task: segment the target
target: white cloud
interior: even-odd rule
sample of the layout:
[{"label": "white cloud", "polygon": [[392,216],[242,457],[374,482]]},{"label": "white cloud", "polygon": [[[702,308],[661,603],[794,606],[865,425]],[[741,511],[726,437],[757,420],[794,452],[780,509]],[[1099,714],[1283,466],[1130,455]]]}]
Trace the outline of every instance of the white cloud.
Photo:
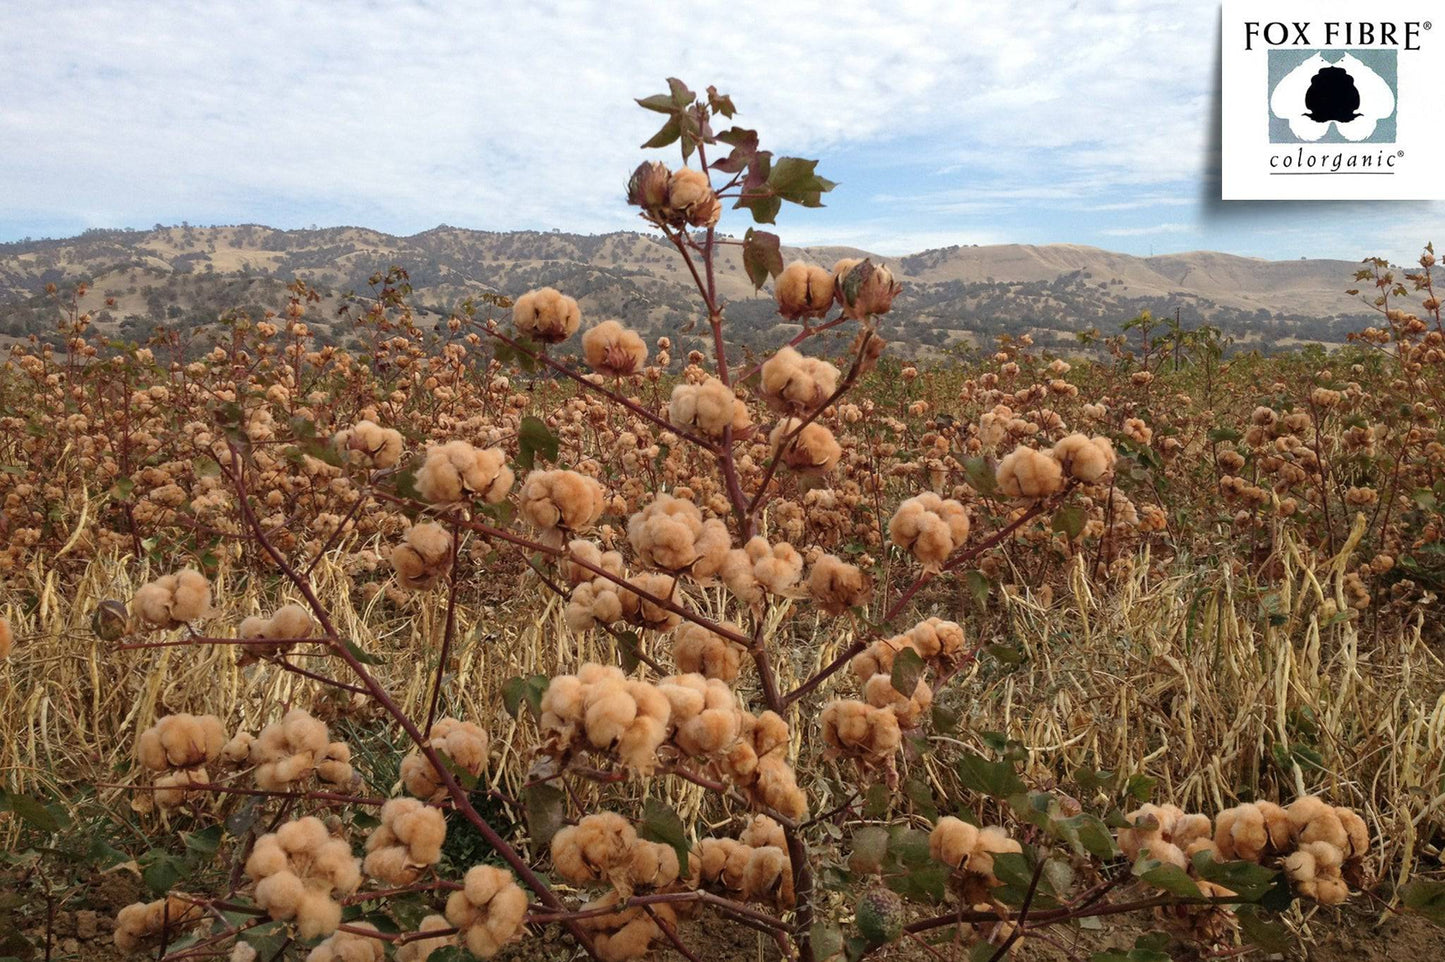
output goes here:
[{"label": "white cloud", "polygon": [[1144,236],[1158,234],[1192,233],[1198,229],[1195,225],[1185,223],[1173,222],[1144,226],[1110,228],[1100,229],[1100,233],[1109,236],[1125,237],[1134,236]]},{"label": "white cloud", "polygon": [[[1080,240],[1145,232],[1113,219],[1123,211],[1199,206],[1215,65],[1216,9],[1172,0],[1036,0],[1024,18],[991,5],[925,0],[843,7],[821,0],[738,0],[734,3],[550,0],[526,5],[430,0],[338,4],[328,0],[216,0],[210,3],[59,0],[9,6],[0,51],[0,182],[19,186],[0,198],[0,224],[94,225],[264,220],[280,227],[350,222],[405,233],[444,223],[485,229],[560,228],[585,232],[637,227],[622,200],[623,185],[660,117],[637,109],[631,99],[661,90],[668,74],[732,93],[742,110],[737,122],[758,128],[771,149],[854,165],[824,214],[790,215],[784,240],[854,243],[877,250],[999,240]],[[1390,229],[1383,217],[1350,226],[1356,238]],[[1023,225],[1018,211],[1075,213]],[[1224,226],[1204,224],[1208,236],[1229,236]]]}]

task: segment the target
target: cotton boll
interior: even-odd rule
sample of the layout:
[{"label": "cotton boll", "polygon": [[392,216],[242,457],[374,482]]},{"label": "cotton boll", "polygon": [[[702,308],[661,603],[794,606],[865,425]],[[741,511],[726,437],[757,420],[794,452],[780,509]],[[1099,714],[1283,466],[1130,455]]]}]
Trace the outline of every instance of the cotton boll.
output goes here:
[{"label": "cotton boll", "polygon": [[209,583],[201,573],[192,569],[184,569],[179,572],[164,576],[138,590],[133,599],[131,609],[145,622],[157,628],[170,629],[195,621],[209,612],[211,595]]},{"label": "cotton boll", "polygon": [[703,532],[703,522],[700,511],[692,502],[659,492],[649,504],[629,518],[627,526],[628,539],[643,564],[673,572],[685,570],[695,562],[698,556],[697,543]]},{"label": "cotton boll", "polygon": [[513,320],[518,332],[541,342],[549,344],[559,343],[574,334],[580,327],[581,313],[576,300],[563,294],[548,286],[522,294],[513,304]]},{"label": "cotton boll", "polygon": [[495,504],[505,499],[514,482],[514,474],[506,464],[505,454],[499,449],[480,450],[465,441],[457,440],[428,447],[422,466],[418,469],[415,481],[417,492],[424,501],[434,505],[451,504],[462,500],[479,499]]},{"label": "cotton boll", "polygon": [[886,708],[893,712],[902,728],[916,728],[932,704],[933,692],[925,680],[919,679],[911,696],[905,696],[895,689],[890,675],[878,674],[866,682],[864,688],[864,699],[875,708]]},{"label": "cotton boll", "polygon": [[716,378],[710,377],[701,384],[679,384],[673,390],[668,408],[668,421],[682,430],[693,430],[712,438],[721,438],[730,426],[735,439],[745,434],[752,425],[746,406],[729,387]]},{"label": "cotton boll", "polygon": [[625,570],[623,558],[620,552],[614,551],[605,552],[597,545],[589,541],[581,539],[574,539],[566,545],[570,556],[560,562],[564,578],[575,587],[601,577],[593,571],[570,559],[575,558],[620,577],[624,576]]},{"label": "cotton boll", "polygon": [[398,947],[396,951],[397,962],[425,962],[434,951],[445,946],[455,944],[455,939],[453,935],[444,931],[453,927],[444,915],[432,914],[424,917],[419,924],[417,934],[436,931],[445,933],[429,938],[417,938],[406,942]]},{"label": "cotton boll", "polygon": [[834,298],[834,283],[832,274],[825,268],[800,261],[795,261],[784,268],[775,281],[775,297],[780,315],[789,320],[822,317],[832,305]]},{"label": "cotton boll", "polygon": [[847,563],[835,555],[823,554],[813,565],[809,576],[808,589],[811,596],[825,613],[836,616],[851,608],[861,606],[867,602],[872,588],[869,578],[858,567]]},{"label": "cotton boll", "polygon": [[1059,440],[1052,449],[1052,455],[1060,464],[1067,475],[1085,483],[1096,483],[1113,468],[1116,459],[1112,444],[1108,438],[1102,436],[1091,438],[1081,433],[1073,433]]},{"label": "cotton boll", "polygon": [[341,921],[341,906],[335,901],[319,890],[308,890],[302,897],[297,907],[295,916],[298,933],[304,940],[335,932]]},{"label": "cotton boll", "polygon": [[350,428],[337,433],[335,440],[336,446],[351,463],[378,469],[392,468],[398,464],[403,450],[403,437],[398,430],[379,427],[374,421],[362,419]]},{"label": "cotton boll", "polygon": [[617,320],[605,320],[587,330],[582,339],[584,356],[588,365],[600,374],[616,376],[625,376],[638,372],[646,362],[647,348],[641,337],[635,332],[626,328]]},{"label": "cotton boll", "polygon": [[977,845],[978,839],[978,828],[953,816],[945,816],[939,820],[930,834],[929,842],[930,853],[935,860],[955,868],[963,867]]},{"label": "cotton boll", "polygon": [[[719,635],[704,627],[691,623],[685,623],[676,630],[673,637],[673,659],[679,671],[685,673],[697,673],[710,678],[716,678],[730,684],[736,680],[740,672],[743,649],[738,644]],[[736,630],[736,625],[724,625]]]},{"label": "cotton boll", "polygon": [[431,521],[414,525],[409,529],[402,544],[397,545],[392,551],[391,560],[399,581],[404,587],[415,590],[424,590],[436,584],[451,568],[452,535],[443,527]]},{"label": "cotton boll", "polygon": [[336,931],[312,949],[306,958],[306,962],[382,962],[385,958],[385,944],[374,925],[364,922],[356,922],[353,927],[373,934],[369,936],[355,931]]},{"label": "cotton boll", "polygon": [[996,469],[996,481],[1002,493],[1011,498],[1035,500],[1046,498],[1058,492],[1063,486],[1061,463],[1048,455],[1031,448],[1019,447],[1003,458]]},{"label": "cotton boll", "polygon": [[565,470],[537,471],[530,472],[520,490],[520,512],[523,518],[543,532],[558,530],[569,532],[586,531],[600,516],[604,507],[604,493],[601,485],[594,479],[575,471]]},{"label": "cotton boll", "polygon": [[1344,807],[1336,807],[1335,812],[1346,832],[1348,844],[1345,850],[1347,858],[1354,859],[1363,858],[1369,851],[1369,833],[1367,825],[1361,817],[1352,810]]},{"label": "cotton boll", "polygon": [[462,941],[471,953],[481,958],[490,958],[520,933],[527,908],[527,897],[510,872],[493,866],[479,865],[470,869],[465,876],[463,888],[452,893],[447,902],[445,912],[446,920],[458,929]]},{"label": "cotton boll", "polygon": [[960,502],[943,499],[930,491],[901,502],[889,523],[889,537],[893,544],[910,552],[930,571],[940,570],[946,559],[966,541],[971,527],[967,511]]},{"label": "cotton boll", "polygon": [[760,372],[760,392],[766,401],[777,410],[798,414],[808,413],[826,402],[836,391],[839,373],[837,368],[825,361],[803,356],[793,348],[784,346],[762,365]]},{"label": "cotton boll", "polygon": [[819,475],[831,472],[841,458],[842,449],[831,430],[815,421],[804,425],[799,418],[784,418],[769,435],[772,457],[781,457],[783,463],[796,472],[813,475]]},{"label": "cotton boll", "polygon": [[980,830],[973,850],[969,857],[968,866],[969,871],[994,881],[994,857],[1001,854],[1020,854],[1022,850],[1019,842],[1009,837],[1005,829],[1000,826],[985,826]]}]

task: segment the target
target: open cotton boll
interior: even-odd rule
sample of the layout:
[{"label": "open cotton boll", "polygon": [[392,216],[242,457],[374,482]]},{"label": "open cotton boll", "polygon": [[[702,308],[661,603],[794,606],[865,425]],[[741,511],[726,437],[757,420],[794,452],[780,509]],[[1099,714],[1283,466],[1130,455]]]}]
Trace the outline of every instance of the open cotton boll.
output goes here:
[{"label": "open cotton boll", "polygon": [[453,927],[444,915],[431,914],[424,917],[419,924],[417,933],[436,932],[441,933],[431,938],[414,938],[399,946],[396,951],[397,962],[426,962],[432,953],[442,947],[456,944],[455,936],[449,931]]},{"label": "open cotton boll", "polygon": [[834,302],[834,281],[832,273],[822,266],[796,261],[786,266],[775,281],[775,298],[780,316],[793,321],[824,316]]},{"label": "open cotton boll", "polygon": [[550,287],[544,287],[524,293],[513,304],[513,320],[518,332],[542,343],[553,344],[566,340],[580,328],[581,312],[576,300]]},{"label": "open cotton boll", "polygon": [[711,186],[706,172],[685,167],[671,173],[668,184],[668,203],[671,209],[683,218],[687,224],[696,227],[713,227],[720,218],[721,205]]},{"label": "open cotton boll", "polygon": [[760,370],[760,393],[770,406],[778,410],[798,414],[808,413],[826,402],[836,392],[839,376],[839,370],[825,360],[804,356],[792,347],[784,346],[764,362]]},{"label": "open cotton boll", "polygon": [[140,588],[133,598],[131,609],[145,622],[155,627],[166,629],[178,627],[198,620],[210,612],[211,587],[204,575],[193,569],[184,569],[178,572],[164,576]]},{"label": "open cotton boll", "polygon": [[859,567],[845,562],[834,554],[823,554],[814,563],[810,571],[807,587],[811,597],[825,613],[836,616],[852,608],[865,605],[871,596],[872,586],[871,581]]},{"label": "open cotton boll", "polygon": [[875,708],[885,708],[896,714],[900,727],[912,729],[918,726],[932,705],[933,690],[923,678],[919,679],[911,696],[905,696],[893,687],[891,675],[879,674],[869,679],[864,686],[864,699]]},{"label": "open cotton boll", "polygon": [[180,713],[162,717],[152,726],[141,733],[137,743],[137,757],[145,767],[155,771],[190,768],[215,761],[220,755],[228,740],[220,719],[214,715],[195,715]]},{"label": "open cotton boll", "polygon": [[617,320],[605,320],[587,330],[582,337],[584,356],[588,365],[600,374],[616,376],[625,376],[638,372],[646,362],[647,348],[639,334],[626,328]]},{"label": "open cotton boll", "polygon": [[587,530],[601,515],[605,505],[605,498],[602,486],[593,478],[572,470],[536,470],[528,474],[520,490],[520,513],[525,520],[543,532],[561,531],[578,532]]},{"label": "open cotton boll", "polygon": [[238,661],[242,666],[260,658],[282,654],[290,650],[292,641],[310,637],[316,629],[316,624],[308,609],[292,602],[280,608],[269,617],[252,616],[243,620],[237,630],[238,638],[252,640],[265,640],[276,639],[280,643],[273,645],[248,645]]},{"label": "open cotton boll", "polygon": [[871,762],[890,760],[901,744],[902,734],[897,716],[891,711],[874,707],[862,701],[839,699],[826,704],[820,716],[825,744],[835,752],[861,758]]},{"label": "open cotton boll", "polygon": [[321,942],[308,953],[305,962],[385,962],[385,943],[374,925],[364,922],[355,922],[352,928],[373,934],[368,935],[358,931],[336,931]]},{"label": "open cotton boll", "polygon": [[978,841],[978,828],[953,816],[945,816],[938,821],[931,832],[929,838],[930,854],[934,859],[955,869],[964,868]]},{"label": "open cotton boll", "polygon": [[[477,724],[444,716],[434,723],[428,734],[427,746],[437,751],[465,772],[478,777],[485,771],[488,762],[489,740],[487,732]],[[440,774],[420,750],[414,747],[402,760],[400,773],[403,786],[408,793],[420,799],[434,801],[444,797],[446,793]]]},{"label": "open cotton boll", "polygon": [[403,541],[392,550],[391,559],[398,580],[404,587],[415,590],[424,590],[433,586],[451,569],[452,536],[442,525],[432,522],[423,522],[412,526],[407,532]]},{"label": "open cotton boll", "polygon": [[498,449],[478,449],[465,441],[455,440],[440,445],[428,446],[422,466],[417,471],[415,482],[417,492],[424,501],[434,505],[452,504],[464,500],[479,499],[495,505],[505,499],[515,480],[514,472],[507,466],[505,453]]},{"label": "open cotton boll", "polygon": [[699,542],[704,536],[705,526],[700,510],[690,501],[665,493],[658,493],[648,504],[629,518],[627,526],[627,537],[641,563],[667,571],[678,572],[690,568],[699,557]]},{"label": "open cotton boll", "polygon": [[463,888],[451,893],[446,904],[445,917],[458,930],[461,941],[474,956],[489,959],[520,934],[527,907],[527,897],[510,872],[494,866],[478,865],[470,869],[464,878]]},{"label": "open cotton boll", "polygon": [[334,932],[340,923],[341,907],[334,897],[355,893],[361,882],[360,860],[352,856],[349,844],[343,839],[330,836],[321,820],[312,815],[283,824],[277,831],[259,836],[244,866],[245,874],[255,882],[255,901],[274,919],[284,921],[295,919],[302,938],[309,938]]},{"label": "open cotton boll", "polygon": [[1055,443],[1051,453],[1068,476],[1085,483],[1097,482],[1113,469],[1116,457],[1112,444],[1107,437],[1098,436],[1091,438],[1081,433],[1075,433],[1066,436]]},{"label": "open cotton boll", "polygon": [[446,823],[441,811],[413,798],[390,799],[381,809],[379,824],[368,837],[363,872],[394,886],[409,885],[417,879],[423,870],[438,863],[446,833]]},{"label": "open cotton boll", "polygon": [[169,895],[162,899],[150,902],[139,902],[128,905],[121,909],[115,919],[114,941],[117,948],[126,953],[136,953],[148,941],[164,932],[169,932],[173,941],[206,915],[204,906],[190,902],[175,895]]},{"label": "open cotton boll", "polygon": [[1046,498],[1058,492],[1063,487],[1063,471],[1059,462],[1048,455],[1029,447],[1019,447],[1002,459],[996,470],[996,481],[1001,491],[1010,498],[1037,500]]},{"label": "open cotton boll", "polygon": [[[689,622],[678,626],[673,635],[673,661],[680,673],[697,673],[709,678],[716,678],[730,684],[736,681],[741,669],[744,650],[740,645],[702,626]],[[724,622],[723,627],[738,630],[736,625]]]},{"label": "open cotton boll", "polygon": [[771,453],[773,457],[781,457],[783,463],[795,472],[814,475],[826,474],[836,468],[843,451],[830,429],[814,421],[799,428],[802,419],[790,417],[785,418],[776,425],[770,434]]},{"label": "open cotton boll", "polygon": [[560,563],[564,578],[574,587],[601,577],[596,573],[573,560],[575,558],[620,577],[625,575],[624,557],[617,551],[604,551],[595,543],[582,539],[574,539],[567,544],[568,555]]},{"label": "open cotton boll", "polygon": [[695,431],[712,438],[721,438],[730,426],[735,440],[748,432],[752,425],[746,404],[736,396],[733,390],[716,378],[710,377],[700,384],[679,384],[674,387],[668,406],[668,421],[679,429]]},{"label": "open cotton boll", "polygon": [[362,419],[352,426],[337,433],[335,437],[336,447],[353,463],[379,469],[393,468],[398,464],[403,450],[403,437],[398,430],[381,427],[371,420]]},{"label": "open cotton boll", "polygon": [[618,597],[621,604],[623,619],[639,627],[659,631],[668,631],[682,622],[682,616],[650,599],[671,600],[676,587],[676,579],[666,574],[655,572],[643,572],[628,577],[628,587],[619,587]]},{"label": "open cotton boll", "polygon": [[908,551],[930,571],[940,570],[946,559],[966,542],[971,526],[967,510],[959,501],[943,499],[933,492],[926,492],[901,502],[889,523],[889,537],[893,544]]}]

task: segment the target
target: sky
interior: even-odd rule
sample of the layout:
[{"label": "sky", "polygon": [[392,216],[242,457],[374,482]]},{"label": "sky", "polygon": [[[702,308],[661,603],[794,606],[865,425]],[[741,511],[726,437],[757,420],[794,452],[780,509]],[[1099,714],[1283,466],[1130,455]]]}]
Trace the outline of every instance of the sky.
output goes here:
[{"label": "sky", "polygon": [[[1198,0],[1033,0],[1012,13],[995,0],[872,3],[735,0],[726,3],[451,0],[212,0],[206,3],[50,1],[0,4],[0,241],[72,235],[90,227],[254,223],[284,228],[355,225],[408,235],[442,224],[485,230],[540,229],[592,233],[644,227],[622,199],[627,174],[645,157],[679,163],[678,152],[640,150],[662,118],[634,105],[675,75],[700,92],[713,83],[739,106],[735,123],[755,129],[774,154],[818,158],[820,173],[839,183],[819,211],[786,206],[776,228],[788,244],[844,244],[892,255],[957,244],[1074,242],[1137,254],[1213,249],[1269,258],[1382,256],[1412,261],[1440,223],[1445,204],[1218,201],[1218,7]],[[721,227],[740,233],[751,220],[741,211],[727,214]]]}]

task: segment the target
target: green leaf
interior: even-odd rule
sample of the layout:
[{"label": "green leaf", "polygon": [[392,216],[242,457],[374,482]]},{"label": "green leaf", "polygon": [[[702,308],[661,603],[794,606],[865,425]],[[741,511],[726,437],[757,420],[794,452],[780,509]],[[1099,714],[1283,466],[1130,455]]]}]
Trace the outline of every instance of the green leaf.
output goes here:
[{"label": "green leaf", "polygon": [[671,113],[675,110],[675,106],[670,95],[666,94],[660,94],[634,100],[637,104],[645,109],[661,113]]},{"label": "green leaf", "polygon": [[534,717],[539,717],[541,712],[541,702],[550,681],[549,675],[539,674],[526,677],[517,676],[507,679],[503,685],[503,697],[505,710],[514,718],[518,717],[520,709],[523,703],[527,704]]},{"label": "green leaf", "polygon": [[971,569],[964,574],[964,581],[973,599],[979,608],[984,608],[987,603],[991,588],[991,583],[981,570]]},{"label": "green leaf", "polygon": [[933,863],[929,843],[929,837],[927,833],[904,826],[895,826],[889,829],[888,856],[900,865],[911,869]]},{"label": "green leaf", "polygon": [[645,149],[665,147],[677,141],[682,134],[681,121],[679,116],[674,115],[648,140],[640,146]]},{"label": "green leaf", "polygon": [[530,471],[534,467],[536,455],[540,454],[548,460],[556,462],[561,442],[538,417],[529,415],[523,418],[518,432],[519,444],[518,463],[526,470]]},{"label": "green leaf", "polygon": [[912,868],[903,874],[891,877],[887,881],[887,887],[907,899],[915,901],[938,903],[944,900],[947,890],[947,882],[952,870],[946,865],[935,863]]},{"label": "green leaf", "polygon": [[913,805],[914,812],[931,821],[936,821],[939,814],[935,801],[932,788],[925,779],[916,776],[911,778],[903,785],[903,792]]},{"label": "green leaf", "polygon": [[864,800],[863,813],[866,818],[882,818],[889,810],[891,798],[888,788],[883,783],[874,783],[864,794]]},{"label": "green leaf", "polygon": [[836,184],[815,174],[815,169],[818,161],[792,157],[781,157],[773,164],[767,181],[768,185],[777,196],[785,200],[808,207],[821,207],[820,195],[831,190]]},{"label": "green leaf", "polygon": [[783,269],[783,261],[780,249],[780,238],[775,234],[750,228],[745,233],[742,257],[744,267],[755,288],[760,290],[769,277],[777,277]]},{"label": "green leaf", "polygon": [[530,786],[523,790],[523,806],[529,834],[537,847],[544,847],[550,844],[552,838],[565,822],[566,793],[549,782]]},{"label": "green leaf", "polygon": [[1208,431],[1208,439],[1212,442],[1220,443],[1237,441],[1243,436],[1240,431],[1230,428],[1220,427]]},{"label": "green leaf", "polygon": [[1004,799],[1026,792],[1026,787],[1015,771],[1013,765],[1007,762],[992,762],[974,753],[966,752],[957,764],[957,770],[961,781],[968,788],[997,799]]},{"label": "green leaf", "polygon": [[[1152,860],[1144,859],[1135,869],[1135,874],[1143,881],[1166,892],[1183,897],[1194,898],[1200,897],[1201,893],[1196,883],[1183,869],[1171,864],[1159,864]],[[1140,867],[1153,866],[1147,867],[1141,872]]]},{"label": "green leaf", "polygon": [[1142,773],[1138,773],[1130,776],[1126,784],[1126,792],[1132,797],[1141,802],[1147,801],[1152,795],[1158,780]]},{"label": "green leaf", "polygon": [[1445,882],[1418,878],[1408,883],[1401,891],[1402,901],[1405,907],[1440,925],[1445,925]]},{"label": "green leaf", "polygon": [[195,832],[187,833],[183,836],[186,848],[203,858],[208,859],[215,854],[219,846],[223,833],[221,825],[217,824]]},{"label": "green leaf", "polygon": [[1244,940],[1267,954],[1285,955],[1297,944],[1295,938],[1285,926],[1278,922],[1267,918],[1263,910],[1256,906],[1242,906],[1236,912],[1242,935]]},{"label": "green leaf", "polygon": [[170,891],[184,877],[187,866],[184,860],[159,849],[152,849],[139,859],[142,866],[142,878],[153,893],[162,894]]},{"label": "green leaf", "polygon": [[1083,532],[1087,519],[1087,514],[1082,506],[1075,504],[1070,504],[1062,507],[1056,511],[1052,520],[1051,530],[1064,534],[1067,539],[1071,541],[1075,539]]},{"label": "green leaf", "polygon": [[889,831],[883,826],[865,826],[854,832],[852,839],[852,849],[849,859],[849,866],[852,870],[861,874],[871,874],[880,871],[889,849]]},{"label": "green leaf", "polygon": [[654,842],[670,845],[677,853],[681,875],[685,876],[688,871],[688,859],[690,848],[682,821],[674,809],[665,803],[655,798],[649,798],[645,804],[640,834],[644,838]]},{"label": "green leaf", "polygon": [[917,651],[910,647],[900,649],[894,660],[891,672],[891,686],[906,698],[911,698],[914,694],[921,676],[926,669],[926,665]]},{"label": "green leaf", "polygon": [[998,493],[996,474],[983,456],[969,458],[964,461],[964,475],[970,486],[983,496],[992,497]]},{"label": "green leaf", "polygon": [[59,820],[43,803],[36,799],[26,795],[0,790],[0,810],[7,809],[23,820],[42,832],[51,833],[59,831],[61,827]]},{"label": "green leaf", "polygon": [[1241,902],[1254,902],[1262,898],[1274,888],[1278,872],[1260,865],[1244,861],[1216,862],[1209,852],[1198,852],[1193,859],[1194,868],[1200,878],[1216,883],[1235,893]]},{"label": "green leaf", "polygon": [[347,651],[360,663],[364,665],[375,665],[384,664],[383,659],[368,653],[363,650],[354,642],[349,639],[344,638],[340,641]]}]

